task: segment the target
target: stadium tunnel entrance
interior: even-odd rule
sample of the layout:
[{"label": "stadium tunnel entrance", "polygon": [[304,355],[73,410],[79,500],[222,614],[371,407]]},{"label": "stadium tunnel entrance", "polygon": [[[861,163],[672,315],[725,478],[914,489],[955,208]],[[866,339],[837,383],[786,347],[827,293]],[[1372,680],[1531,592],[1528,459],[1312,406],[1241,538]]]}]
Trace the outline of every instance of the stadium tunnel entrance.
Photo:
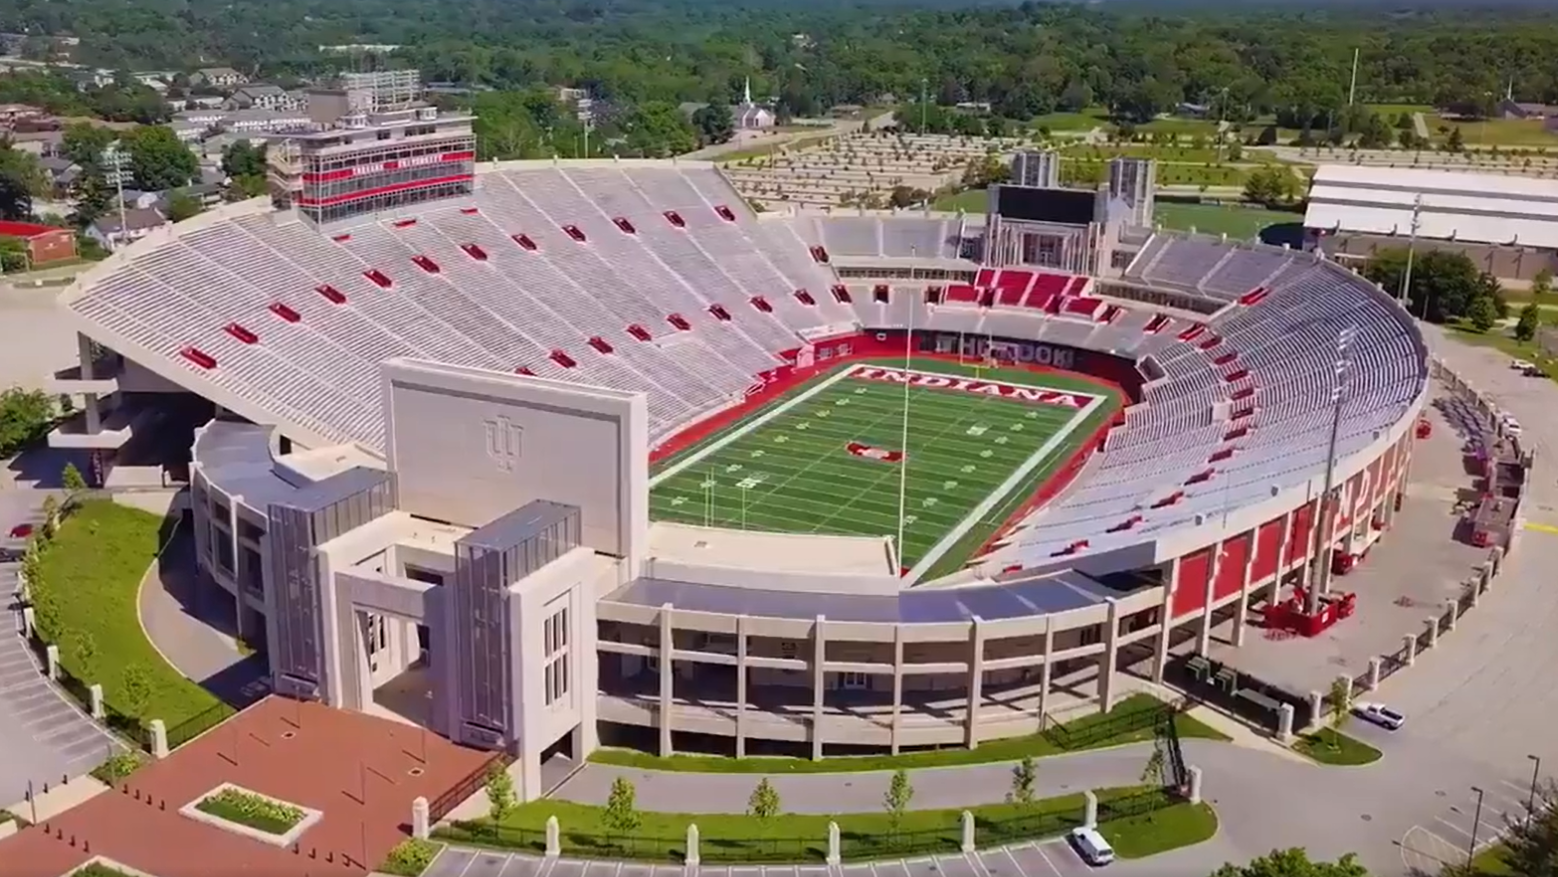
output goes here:
[{"label": "stadium tunnel entrance", "polygon": [[[357,664],[360,696],[363,711],[433,729],[438,726],[434,713],[433,689],[436,684],[427,618],[353,605],[356,637],[352,654]],[[399,572],[406,580],[442,587],[445,573],[407,563]]]}]

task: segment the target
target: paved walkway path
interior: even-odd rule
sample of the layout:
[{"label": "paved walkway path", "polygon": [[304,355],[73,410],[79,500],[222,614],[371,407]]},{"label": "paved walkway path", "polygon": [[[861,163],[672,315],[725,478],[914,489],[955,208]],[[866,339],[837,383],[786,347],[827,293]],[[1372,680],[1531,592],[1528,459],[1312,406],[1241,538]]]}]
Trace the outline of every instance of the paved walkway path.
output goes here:
[{"label": "paved walkway path", "polygon": [[233,636],[235,621],[233,599],[225,594],[212,594],[198,586],[192,535],[182,526],[168,546],[142,579],[138,599],[141,624],[149,640],[175,669],[235,706],[246,705],[265,693],[263,678],[269,671],[260,656],[241,654]]}]

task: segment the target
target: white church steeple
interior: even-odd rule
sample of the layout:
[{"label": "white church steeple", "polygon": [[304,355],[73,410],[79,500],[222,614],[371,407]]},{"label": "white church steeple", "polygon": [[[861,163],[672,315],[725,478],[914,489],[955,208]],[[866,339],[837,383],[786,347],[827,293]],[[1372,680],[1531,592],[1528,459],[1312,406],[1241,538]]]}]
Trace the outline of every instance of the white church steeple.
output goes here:
[{"label": "white church steeple", "polygon": [[743,103],[744,106],[749,106],[753,104],[750,82],[750,77],[746,77],[744,84]]}]

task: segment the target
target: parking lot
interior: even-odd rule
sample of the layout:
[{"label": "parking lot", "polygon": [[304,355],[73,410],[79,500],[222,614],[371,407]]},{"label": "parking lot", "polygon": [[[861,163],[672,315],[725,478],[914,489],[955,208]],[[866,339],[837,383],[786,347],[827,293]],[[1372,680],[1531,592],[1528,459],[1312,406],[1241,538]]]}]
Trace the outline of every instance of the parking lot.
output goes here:
[{"label": "parking lot", "polygon": [[445,848],[425,873],[426,877],[1079,877],[1092,871],[1062,839],[1036,843],[1029,843],[964,855],[947,855],[835,867],[822,865],[726,866],[701,866],[693,873],[678,864],[657,865],[608,861],[552,860],[526,854],[506,854],[470,849]]}]

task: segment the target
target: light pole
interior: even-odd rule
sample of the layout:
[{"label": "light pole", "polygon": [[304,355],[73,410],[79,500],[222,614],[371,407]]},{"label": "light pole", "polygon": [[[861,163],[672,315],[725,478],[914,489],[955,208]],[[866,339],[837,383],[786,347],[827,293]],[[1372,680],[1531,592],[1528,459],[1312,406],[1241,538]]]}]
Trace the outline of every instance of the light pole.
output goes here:
[{"label": "light pole", "polygon": [[1535,800],[1541,763],[1541,758],[1533,754],[1528,754],[1527,758],[1533,762],[1533,769],[1528,800],[1528,815],[1534,818],[1535,810]]},{"label": "light pole", "polygon": [[[1408,253],[1400,295],[1402,304],[1410,311],[1410,286],[1415,255],[1415,245],[1420,228],[1423,195],[1419,192],[1414,199],[1410,227],[1410,233]],[[1426,302],[1422,319],[1426,320]]]},{"label": "light pole", "polygon": [[922,76],[921,85],[921,93],[920,100],[922,112],[922,117],[921,134],[927,133],[928,117],[928,79]]},{"label": "light pole", "polygon": [[1305,614],[1315,616],[1319,610],[1321,578],[1326,575],[1325,564],[1328,559],[1328,550],[1334,529],[1334,506],[1331,496],[1333,491],[1340,425],[1351,358],[1351,346],[1357,334],[1356,326],[1342,330],[1338,335],[1335,348],[1334,375],[1332,390],[1332,420],[1328,442],[1327,461],[1323,488],[1317,508],[1312,549],[1312,561],[1305,603]]},{"label": "light pole", "polygon": [[1473,828],[1471,833],[1467,856],[1467,865],[1469,869],[1475,856],[1478,831],[1480,827],[1480,814],[1483,806],[1484,790],[1479,787],[1471,787],[1472,791],[1476,792],[1478,796]]}]

